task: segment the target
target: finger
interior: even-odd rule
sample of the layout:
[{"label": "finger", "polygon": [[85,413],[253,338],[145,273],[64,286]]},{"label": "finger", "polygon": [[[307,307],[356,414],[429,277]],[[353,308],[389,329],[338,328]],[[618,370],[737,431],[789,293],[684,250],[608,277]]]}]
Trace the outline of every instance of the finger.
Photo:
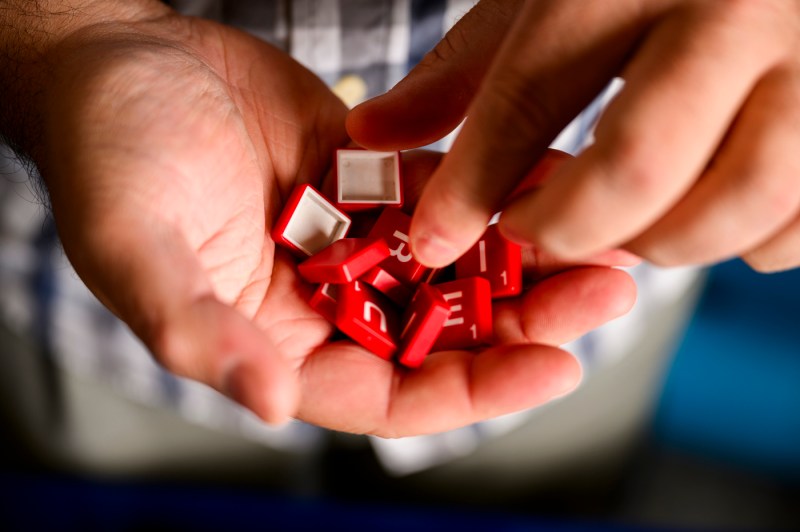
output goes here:
[{"label": "finger", "polygon": [[[523,275],[526,282],[530,283],[564,270],[585,265],[617,267],[630,267],[641,263],[641,258],[627,251],[619,249],[611,250],[577,261],[567,261],[531,246],[522,248]],[[404,193],[404,209],[407,213],[412,214],[424,188],[442,157],[443,153],[422,149],[403,151],[402,162],[402,169]],[[549,149],[526,176],[513,193],[512,198],[541,185],[552,175],[559,166],[574,157],[561,151]],[[353,221],[351,232],[355,235],[365,234],[374,222],[374,213],[368,211],[363,213],[356,212],[350,214]],[[333,197],[335,184],[331,170],[323,182],[323,192],[329,197]]]},{"label": "finger", "polygon": [[411,215],[414,211],[425,186],[441,160],[443,153],[429,150],[416,149],[403,152],[403,173],[404,203],[403,210]]},{"label": "finger", "polygon": [[536,189],[544,184],[547,180],[551,178],[562,165],[575,158],[571,155],[563,151],[547,148],[542,156],[521,180],[504,202],[510,203],[527,192]]},{"label": "finger", "polygon": [[[429,144],[441,138],[454,129],[463,120],[466,110],[522,1],[482,0],[454,25],[432,51],[427,54],[415,68],[389,92],[355,107],[348,115],[346,124],[348,132],[355,141],[369,149],[382,150],[408,149]],[[473,31],[479,23],[484,31]]]},{"label": "finger", "polygon": [[[407,212],[413,213],[425,187],[441,161],[444,153],[421,149],[416,149],[403,152],[402,161],[403,165],[404,207]],[[569,154],[555,149],[546,149],[543,155],[523,178],[512,193],[510,199],[542,185],[553,175],[560,166],[574,157]]]},{"label": "finger", "polygon": [[625,247],[661,265],[673,265],[691,263],[708,263],[740,254],[767,240],[795,217],[800,210],[800,157],[795,153],[800,141],[800,74],[788,69],[776,69],[765,76],[754,89],[711,165],[693,189],[668,213],[652,227]]},{"label": "finger", "polygon": [[[643,11],[637,7],[640,1],[616,2],[609,12],[609,5],[598,2],[526,2],[516,15],[516,23],[505,40],[468,112],[468,118],[450,153],[446,155],[424,192],[417,209],[410,231],[411,246],[418,260],[428,266],[440,267],[453,261],[477,240],[491,215],[499,210],[503,200],[541,156],[560,130],[597,94],[618,71],[628,50],[643,27]],[[480,19],[469,32],[480,32]],[[579,25],[582,32],[573,31]]]},{"label": "finger", "polygon": [[[641,263],[641,258],[625,250],[619,249],[611,250],[577,261],[567,261],[534,247],[529,246],[522,249],[523,276],[527,282],[533,282],[567,269],[587,265],[617,267],[631,267]],[[413,213],[426,184],[444,155],[440,152],[419,149],[403,151],[402,168],[405,203],[404,210],[409,213]],[[570,154],[554,149],[547,149],[542,157],[520,183],[510,197],[516,197],[545,183],[562,164],[574,158]],[[373,221],[374,215],[368,214],[369,222]]]},{"label": "finger", "polygon": [[[523,246],[522,251],[523,276],[527,283],[534,282],[558,272],[584,265],[606,266],[613,267],[630,267],[641,263],[640,257],[621,249],[609,250],[577,261],[564,260],[546,252],[534,246]],[[572,155],[553,149],[547,149],[542,157],[526,175],[507,199],[508,203],[545,184],[563,164],[573,159]]]},{"label": "finger", "polygon": [[522,253],[523,282],[528,285],[560,272],[582,266],[631,267],[638,265],[642,262],[641,258],[625,250],[617,249],[607,251],[576,261],[565,260],[545,252],[535,247],[523,247]]},{"label": "finger", "polygon": [[625,71],[626,85],[598,125],[595,143],[573,162],[564,166],[545,188],[518,201],[507,208],[500,222],[506,233],[537,244],[561,257],[580,257],[617,245],[636,236],[668,211],[689,188],[704,169],[757,80],[785,54],[790,32],[777,32],[773,13],[754,3],[741,3],[721,9],[712,4],[692,4],[689,9],[675,10],[656,26]]},{"label": "finger", "polygon": [[303,397],[299,413],[301,419],[343,431],[391,437],[432,433],[452,429],[500,415],[539,405],[573,390],[580,382],[581,374],[579,363],[569,354],[554,347],[515,345],[493,347],[479,354],[463,351],[433,353],[418,370],[406,372],[348,342],[329,346],[310,356],[303,369]]},{"label": "finger", "polygon": [[176,374],[203,382],[248,407],[267,422],[278,423],[285,421],[295,411],[297,400],[297,384],[291,369],[268,338],[241,314],[217,298],[193,251],[178,233],[170,230],[167,223],[144,223],[138,215],[127,216],[124,211],[105,216],[100,222],[87,224],[91,229],[80,235],[66,235],[65,246],[77,270],[95,294],[132,328],[165,367]]},{"label": "finger", "polygon": [[558,346],[575,339],[609,321],[625,314],[631,309],[636,299],[636,287],[631,277],[621,270],[602,267],[583,267],[566,271],[543,280],[535,285],[521,298],[499,302],[494,305],[494,324],[497,341],[503,343],[534,343]]}]

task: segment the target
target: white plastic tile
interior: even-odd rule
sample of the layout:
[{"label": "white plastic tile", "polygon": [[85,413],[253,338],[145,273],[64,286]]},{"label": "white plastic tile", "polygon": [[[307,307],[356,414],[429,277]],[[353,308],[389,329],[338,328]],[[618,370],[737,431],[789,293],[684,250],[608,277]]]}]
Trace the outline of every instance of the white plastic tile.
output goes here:
[{"label": "white plastic tile", "polygon": [[285,238],[308,255],[312,255],[320,251],[333,242],[344,237],[350,225],[350,219],[341,213],[313,189],[308,188],[303,194],[284,233]]},{"label": "white plastic tile", "polygon": [[401,186],[399,152],[380,152],[361,150],[338,150],[337,155],[338,199],[339,204],[356,203],[367,203],[398,204],[401,200]]}]

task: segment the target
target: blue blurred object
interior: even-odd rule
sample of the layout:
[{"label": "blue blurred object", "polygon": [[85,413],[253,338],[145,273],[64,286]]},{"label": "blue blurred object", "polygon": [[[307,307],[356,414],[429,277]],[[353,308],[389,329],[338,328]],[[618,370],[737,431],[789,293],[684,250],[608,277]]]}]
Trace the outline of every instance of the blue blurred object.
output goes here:
[{"label": "blue blurred object", "polygon": [[206,488],[195,486],[105,482],[52,476],[8,475],[0,478],[0,522],[5,530],[104,530],[264,530],[287,531],[352,530],[379,530],[389,532],[421,532],[446,530],[508,532],[561,532],[642,530],[642,527],[600,522],[557,520],[461,508],[424,508],[420,506],[354,503],[318,498],[300,498],[277,494],[259,493],[218,487]]},{"label": "blue blurred object", "polygon": [[708,284],[667,377],[655,420],[655,436],[665,444],[787,480],[800,481],[800,270],[770,275],[758,274],[739,260],[725,263],[711,269]]}]

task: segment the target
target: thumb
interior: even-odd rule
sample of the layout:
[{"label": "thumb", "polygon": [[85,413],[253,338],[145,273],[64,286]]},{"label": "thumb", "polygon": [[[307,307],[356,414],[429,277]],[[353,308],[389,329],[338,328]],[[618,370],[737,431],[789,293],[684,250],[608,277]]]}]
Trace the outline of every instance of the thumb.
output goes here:
[{"label": "thumb", "polygon": [[65,249],[79,274],[93,292],[139,336],[161,364],[171,372],[206,384],[245,406],[269,423],[282,423],[295,412],[298,399],[298,384],[292,370],[268,336],[238,311],[218,299],[196,255],[180,233],[161,221],[144,222],[133,215],[126,219],[125,213],[113,213],[97,223],[80,223],[84,230],[69,227],[61,232]]},{"label": "thumb", "polygon": [[346,125],[349,135],[356,143],[369,149],[380,150],[407,149],[427,145],[440,139],[456,128],[463,119],[467,109],[511,24],[520,1],[482,0],[447,32],[445,36],[404,79],[388,92],[356,107],[348,114]]},{"label": "thumb", "polygon": [[297,383],[293,373],[270,338],[234,309],[211,296],[204,296],[189,303],[156,326],[147,340],[155,355],[167,368],[177,374],[203,382],[248,408],[268,423],[279,424],[286,422],[296,410],[298,401]]}]

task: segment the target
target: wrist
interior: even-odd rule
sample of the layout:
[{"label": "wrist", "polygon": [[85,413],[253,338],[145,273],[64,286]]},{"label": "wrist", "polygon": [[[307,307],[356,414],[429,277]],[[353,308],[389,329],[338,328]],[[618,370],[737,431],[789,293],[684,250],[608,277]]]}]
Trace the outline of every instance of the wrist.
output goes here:
[{"label": "wrist", "polygon": [[40,97],[44,87],[48,84],[56,61],[54,57],[62,43],[76,33],[88,28],[119,23],[131,23],[158,18],[170,12],[169,8],[157,0],[9,0],[0,10],[0,139],[27,156],[34,156],[40,136]]}]

